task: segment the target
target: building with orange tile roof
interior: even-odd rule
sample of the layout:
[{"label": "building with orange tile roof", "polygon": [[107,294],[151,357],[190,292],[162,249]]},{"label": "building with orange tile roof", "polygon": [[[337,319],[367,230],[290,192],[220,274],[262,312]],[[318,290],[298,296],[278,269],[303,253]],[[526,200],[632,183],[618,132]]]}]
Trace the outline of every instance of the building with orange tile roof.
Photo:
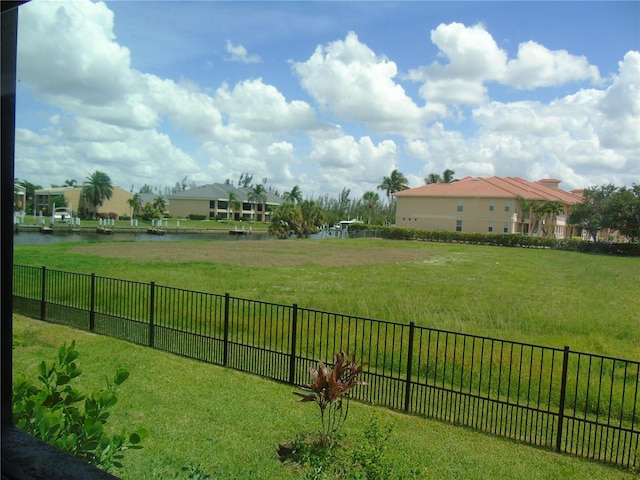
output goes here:
[{"label": "building with orange tile roof", "polygon": [[[566,220],[572,205],[582,202],[582,196],[577,193],[565,191],[559,188],[560,180],[554,179],[544,179],[534,182],[517,177],[466,177],[451,183],[434,183],[394,193],[397,202],[396,215],[396,225],[400,227],[434,230],[486,233],[527,234],[560,238],[566,238],[570,233]],[[557,212],[547,215],[537,214],[529,206],[534,205],[555,205],[560,207]]]}]

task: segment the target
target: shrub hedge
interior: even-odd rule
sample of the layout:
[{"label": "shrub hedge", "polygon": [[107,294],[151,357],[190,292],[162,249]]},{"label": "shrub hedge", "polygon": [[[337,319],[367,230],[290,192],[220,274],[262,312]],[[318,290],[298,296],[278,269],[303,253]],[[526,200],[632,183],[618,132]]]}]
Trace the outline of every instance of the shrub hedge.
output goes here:
[{"label": "shrub hedge", "polygon": [[640,244],[636,243],[591,242],[575,239],[558,239],[517,234],[498,234],[424,230],[407,228],[380,226],[370,226],[362,224],[354,224],[350,226],[350,231],[356,232],[366,230],[374,230],[377,236],[382,238],[406,240],[418,240],[436,242],[455,243],[532,248],[543,248],[590,253],[629,256],[640,256]]}]

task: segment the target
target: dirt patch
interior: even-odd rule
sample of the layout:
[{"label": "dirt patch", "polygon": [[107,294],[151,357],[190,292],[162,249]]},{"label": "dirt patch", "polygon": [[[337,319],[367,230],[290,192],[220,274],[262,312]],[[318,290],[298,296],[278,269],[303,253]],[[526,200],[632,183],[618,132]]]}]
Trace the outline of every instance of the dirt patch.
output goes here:
[{"label": "dirt patch", "polygon": [[119,258],[142,262],[160,262],[173,263],[206,262],[238,266],[257,267],[292,266],[307,264],[329,267],[408,262],[422,262],[434,256],[428,249],[399,247],[387,244],[371,245],[336,243],[332,241],[297,240],[222,241],[142,242],[109,242],[75,247],[72,252],[109,258]]}]

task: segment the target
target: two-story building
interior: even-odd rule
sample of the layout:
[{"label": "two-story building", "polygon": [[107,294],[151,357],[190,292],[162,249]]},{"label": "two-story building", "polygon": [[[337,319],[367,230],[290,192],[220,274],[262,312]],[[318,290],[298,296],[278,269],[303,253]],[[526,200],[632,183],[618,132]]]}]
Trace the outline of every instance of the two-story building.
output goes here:
[{"label": "two-story building", "polygon": [[[260,222],[268,222],[271,209],[282,203],[282,199],[271,192],[265,192],[264,201],[258,201],[251,196],[252,189],[245,187],[237,188],[230,184],[221,184],[217,183],[197,187],[168,196],[171,207],[171,215],[175,218],[185,218],[192,214],[204,215],[209,219],[253,220]],[[230,202],[233,195],[241,204],[241,209],[234,210]]]},{"label": "two-story building", "polygon": [[[44,215],[51,215],[53,211],[53,206],[56,198],[63,197],[68,208],[72,211],[74,215],[86,218],[92,218],[94,208],[90,201],[85,198],[82,194],[83,186],[77,186],[75,187],[59,187],[44,189],[39,189],[34,192],[34,208],[36,213],[41,213]],[[133,194],[125,190],[118,186],[112,186],[112,197],[104,201],[102,205],[98,207],[98,213],[103,216],[111,215],[116,218],[123,215],[131,215],[131,207],[128,202],[129,199],[133,198]]]},{"label": "two-story building", "polygon": [[[582,196],[577,193],[565,191],[559,188],[560,180],[554,179],[545,179],[533,182],[517,177],[467,177],[451,183],[434,183],[403,191],[394,194],[397,201],[396,226],[429,230],[458,231],[463,232],[512,234],[517,233],[564,238],[571,234],[566,220],[572,205],[582,201]],[[535,206],[544,204],[560,206],[557,211],[546,214],[537,213]]]}]

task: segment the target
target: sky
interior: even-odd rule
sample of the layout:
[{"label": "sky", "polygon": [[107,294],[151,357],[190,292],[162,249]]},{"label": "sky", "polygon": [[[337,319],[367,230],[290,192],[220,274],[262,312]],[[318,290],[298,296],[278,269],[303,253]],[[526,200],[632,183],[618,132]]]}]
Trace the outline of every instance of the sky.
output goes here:
[{"label": "sky", "polygon": [[109,174],[114,185],[136,192],[144,185],[169,188],[186,177],[188,184],[235,183],[244,172],[282,194],[298,184],[304,197],[336,196],[346,187],[354,199],[375,188],[396,168],[408,178],[411,188],[423,185],[428,174],[454,170],[456,179],[468,176],[515,176],[534,181],[544,178],[561,179],[560,189],[570,190],[613,183],[618,186],[640,184],[640,2],[441,2],[419,1],[382,2],[244,1],[33,1],[19,8],[15,177],[46,187],[73,179],[82,184],[96,169]]}]

